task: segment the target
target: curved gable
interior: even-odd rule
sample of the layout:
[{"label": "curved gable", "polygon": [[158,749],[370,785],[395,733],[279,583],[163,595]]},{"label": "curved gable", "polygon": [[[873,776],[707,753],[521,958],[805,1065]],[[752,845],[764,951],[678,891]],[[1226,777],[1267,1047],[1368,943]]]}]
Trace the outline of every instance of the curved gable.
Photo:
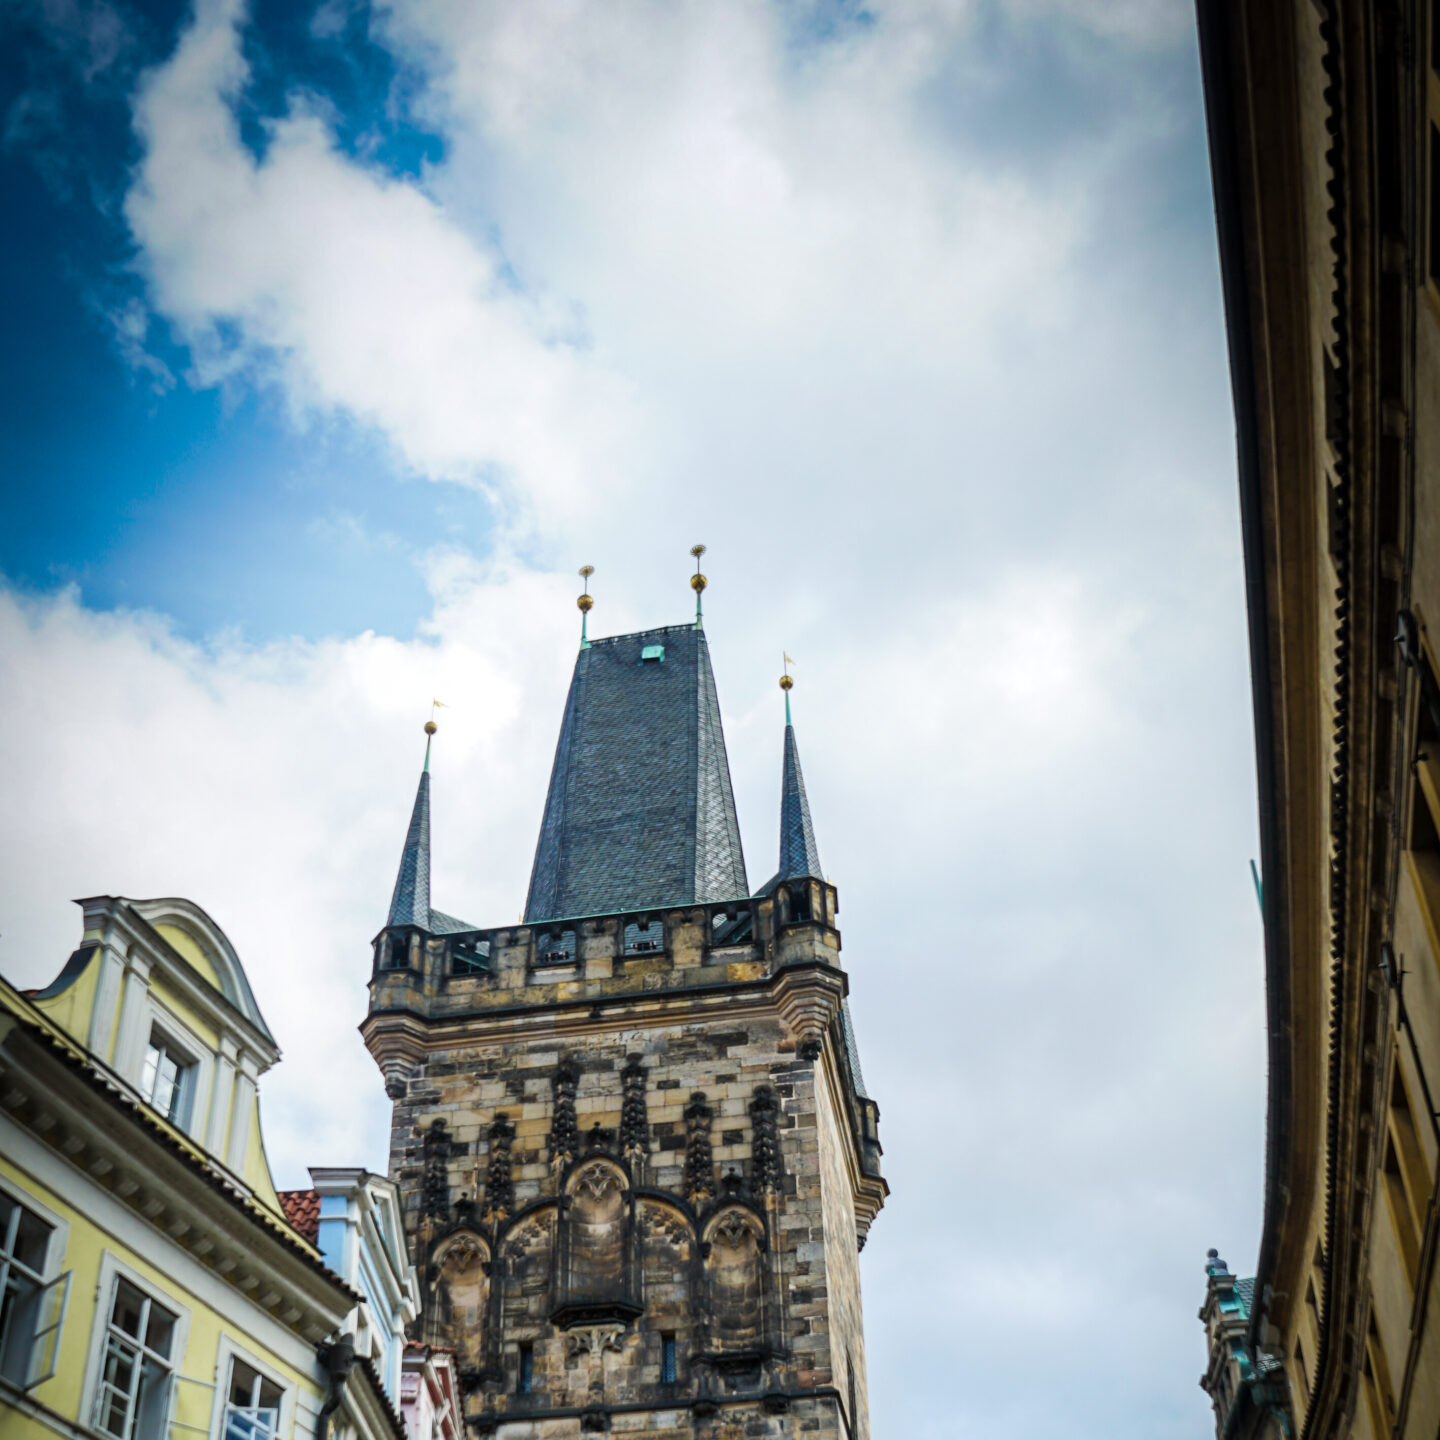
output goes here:
[{"label": "curved gable", "polygon": [[200,976],[211,984],[273,1044],[274,1039],[258,1006],[237,953],[225,933],[205,911],[193,902],[178,896],[157,899],[127,901],[129,908],[147,922]]}]

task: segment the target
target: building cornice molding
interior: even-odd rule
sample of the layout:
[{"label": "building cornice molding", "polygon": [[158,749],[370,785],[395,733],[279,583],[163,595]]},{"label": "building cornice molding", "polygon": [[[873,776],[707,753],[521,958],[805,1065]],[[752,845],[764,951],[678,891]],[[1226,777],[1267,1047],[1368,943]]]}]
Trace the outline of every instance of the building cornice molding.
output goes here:
[{"label": "building cornice molding", "polygon": [[58,1158],[102,1189],[268,1314],[313,1345],[333,1332],[361,1297],[324,1266],[317,1253],[198,1153],[167,1131],[129,1096],[59,1045],[45,1030],[11,1013],[1,1014],[0,1053],[0,1109]]}]

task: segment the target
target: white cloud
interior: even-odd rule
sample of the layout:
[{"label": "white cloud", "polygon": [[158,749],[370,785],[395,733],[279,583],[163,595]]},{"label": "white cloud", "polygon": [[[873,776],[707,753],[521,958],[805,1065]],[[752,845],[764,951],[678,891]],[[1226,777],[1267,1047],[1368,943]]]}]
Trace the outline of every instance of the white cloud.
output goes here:
[{"label": "white cloud", "polygon": [[[1051,1434],[1163,1437],[1203,1425],[1197,1305],[1206,1244],[1244,1254],[1255,1232],[1261,1101],[1258,934],[1246,872],[1254,819],[1228,409],[1210,240],[1144,208],[1204,146],[1174,149],[1175,112],[1126,72],[1124,123],[1054,140],[1065,163],[1030,168],[948,128],[935,103],[971,71],[976,6],[877,4],[874,21],[817,37],[818,14],[762,5],[418,2],[386,13],[374,33],[426,76],[425,115],[446,137],[445,160],[409,184],[341,153],[318,109],[295,98],[258,159],[241,142],[233,105],[247,81],[238,4],[203,0],[196,23],[135,102],[143,156],[127,206],[154,308],[191,347],[200,380],[278,386],[294,409],[358,417],[414,472],[488,486],[501,508],[497,561],[438,551],[427,560],[434,610],[411,643],[369,634],[315,644],[182,644],[159,619],[90,613],[74,597],[0,604],[0,817],[10,817],[0,966],[21,980],[47,979],[75,939],[62,894],[182,892],[208,908],[235,939],[288,1059],[265,1084],[267,1128],[283,1180],[305,1162],[381,1161],[383,1098],[358,1039],[370,938],[383,917],[419,760],[417,725],[432,694],[445,700],[435,777],[436,904],[488,924],[519,909],[575,637],[573,567],[595,562],[598,634],[682,619],[690,542],[709,542],[707,608],[752,879],[771,873],[779,759],[777,664],[782,645],[799,657],[796,712],[822,856],[838,882],[866,1075],[881,1104],[892,1199],[865,1253],[874,1435]],[[1162,42],[1171,7],[1009,6],[1028,24],[1085,23],[1143,51]],[[339,502],[331,529],[362,524]]]},{"label": "white cloud", "polygon": [[322,118],[298,101],[286,118],[269,126],[263,160],[246,148],[230,104],[249,78],[237,31],[245,16],[239,0],[203,0],[172,59],[148,74],[136,102],[135,122],[145,155],[125,206],[155,304],[195,352],[199,378],[206,383],[258,369],[284,387],[297,411],[339,409],[383,432],[409,466],[437,478],[489,483],[503,499],[546,511],[557,506],[583,510],[591,469],[619,489],[614,454],[623,437],[628,399],[623,385],[579,360],[572,348],[547,337],[545,314],[508,285],[494,251],[462,230],[419,188],[369,171],[340,154]]}]

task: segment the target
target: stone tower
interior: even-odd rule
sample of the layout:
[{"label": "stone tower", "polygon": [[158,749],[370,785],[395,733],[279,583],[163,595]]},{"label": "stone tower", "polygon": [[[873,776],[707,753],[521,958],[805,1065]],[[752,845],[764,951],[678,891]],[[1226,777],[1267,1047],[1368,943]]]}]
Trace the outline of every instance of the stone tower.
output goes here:
[{"label": "stone tower", "polygon": [[362,1031],[394,1101],[391,1159],[425,1296],[416,1338],[456,1349],[472,1429],[502,1436],[565,1436],[605,1430],[651,1436],[825,1436],[869,1440],[858,1252],[885,1197],[875,1103],[865,1092],[845,997],[835,890],[822,876],[786,694],[780,863],[775,877],[752,894],[745,869],[708,646],[698,623],[581,643],[562,721],[523,922],[481,929],[429,906],[429,744],[387,923],[375,941],[370,1009]]}]

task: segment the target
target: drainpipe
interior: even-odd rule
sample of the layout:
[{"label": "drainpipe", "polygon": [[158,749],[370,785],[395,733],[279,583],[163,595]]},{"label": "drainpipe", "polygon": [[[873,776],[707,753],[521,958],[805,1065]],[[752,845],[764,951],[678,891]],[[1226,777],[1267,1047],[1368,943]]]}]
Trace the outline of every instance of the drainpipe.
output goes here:
[{"label": "drainpipe", "polygon": [[315,1434],[316,1440],[326,1440],[331,1417],[340,1404],[348,1375],[356,1360],[353,1337],[347,1334],[334,1342],[318,1347],[318,1358],[328,1377],[328,1393],[317,1418]]}]

